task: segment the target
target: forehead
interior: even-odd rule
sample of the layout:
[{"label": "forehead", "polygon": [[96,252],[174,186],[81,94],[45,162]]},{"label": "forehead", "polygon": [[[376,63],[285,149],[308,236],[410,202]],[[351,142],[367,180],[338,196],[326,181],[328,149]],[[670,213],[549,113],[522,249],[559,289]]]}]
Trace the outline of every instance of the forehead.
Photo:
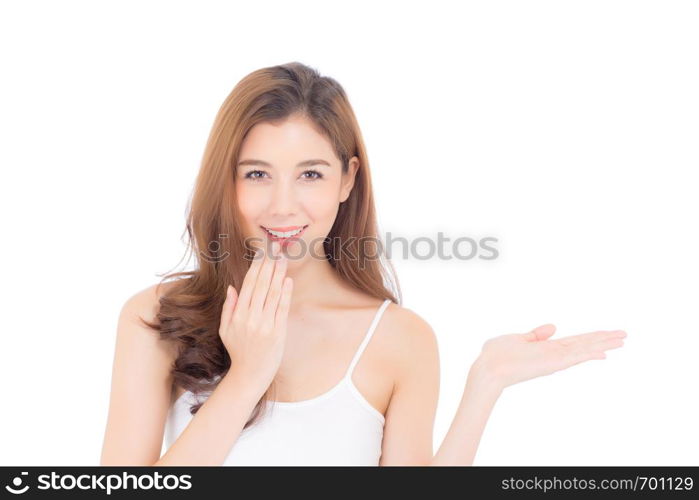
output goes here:
[{"label": "forehead", "polygon": [[305,117],[294,116],[277,123],[263,122],[257,124],[250,129],[242,143],[238,161],[249,159],[264,160],[276,166],[291,165],[309,158],[322,158],[331,163],[339,161],[328,138],[316,129],[313,123]]}]

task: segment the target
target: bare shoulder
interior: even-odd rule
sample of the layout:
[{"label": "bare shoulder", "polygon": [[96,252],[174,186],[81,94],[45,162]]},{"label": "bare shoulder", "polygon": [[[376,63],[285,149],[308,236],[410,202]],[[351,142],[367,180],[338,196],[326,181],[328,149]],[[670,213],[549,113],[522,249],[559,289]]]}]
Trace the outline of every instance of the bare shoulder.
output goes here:
[{"label": "bare shoulder", "polygon": [[428,464],[433,456],[433,428],[439,396],[440,376],[439,356],[436,335],[428,321],[413,310],[392,303],[387,307],[384,328],[386,343],[384,351],[390,354],[389,361],[394,370],[394,384],[386,414],[380,465],[421,465]]},{"label": "bare shoulder", "polygon": [[157,331],[142,322],[155,322],[161,296],[172,284],[154,285],[136,292],[124,302],[118,320],[115,351],[113,362],[109,411],[100,465],[152,465],[160,456],[165,419],[169,407],[172,382],[171,365],[175,355],[174,347],[160,339]]},{"label": "bare shoulder", "polygon": [[431,344],[436,344],[437,341],[435,333],[428,321],[412,309],[394,303],[390,303],[386,310],[384,322],[387,336],[392,340],[396,342],[395,345],[399,346],[417,348],[424,347]]},{"label": "bare shoulder", "polygon": [[[159,310],[161,297],[177,285],[175,281],[156,283],[134,293],[126,299],[120,312],[118,334],[124,336],[131,337],[134,342],[146,349],[154,349],[163,365],[167,367],[169,373],[170,364],[176,359],[178,354],[176,345],[172,343],[161,340],[157,331],[143,322],[156,323]],[[142,337],[138,341],[135,337]]]},{"label": "bare shoulder", "polygon": [[127,298],[122,307],[121,314],[125,318],[137,321],[139,316],[149,322],[154,322],[159,309],[160,298],[176,284],[175,280],[169,282],[157,283],[139,290]]},{"label": "bare shoulder", "polygon": [[438,363],[438,344],[436,334],[428,321],[412,309],[392,303],[385,309],[382,327],[384,350],[390,358],[391,364],[397,368],[397,376],[401,376],[408,371],[414,372],[416,363]]}]

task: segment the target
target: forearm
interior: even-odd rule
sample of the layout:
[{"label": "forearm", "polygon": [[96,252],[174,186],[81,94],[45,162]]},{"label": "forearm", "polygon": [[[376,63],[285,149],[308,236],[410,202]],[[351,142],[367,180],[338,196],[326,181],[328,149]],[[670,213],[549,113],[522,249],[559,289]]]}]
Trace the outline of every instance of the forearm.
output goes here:
[{"label": "forearm", "polygon": [[153,466],[167,466],[190,465],[196,466],[211,465],[221,465],[239,436],[253,409],[264,393],[266,388],[237,372],[229,371],[221,380],[177,439],[163,456]]},{"label": "forearm", "polygon": [[491,377],[481,370],[476,362],[470,371],[460,404],[450,427],[440,447],[429,465],[438,466],[472,465],[480,440],[488,419],[494,406],[502,391],[500,385]]}]

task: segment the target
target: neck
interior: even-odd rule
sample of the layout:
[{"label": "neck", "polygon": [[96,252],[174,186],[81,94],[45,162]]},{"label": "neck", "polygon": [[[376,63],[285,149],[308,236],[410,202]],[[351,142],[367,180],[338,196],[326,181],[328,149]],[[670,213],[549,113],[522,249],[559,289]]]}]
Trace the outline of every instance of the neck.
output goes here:
[{"label": "neck", "polygon": [[342,281],[328,260],[315,258],[311,256],[297,260],[289,259],[286,275],[293,279],[293,288],[290,307],[290,312],[299,311],[307,307],[327,302],[330,296],[335,295],[339,287],[343,287]]}]

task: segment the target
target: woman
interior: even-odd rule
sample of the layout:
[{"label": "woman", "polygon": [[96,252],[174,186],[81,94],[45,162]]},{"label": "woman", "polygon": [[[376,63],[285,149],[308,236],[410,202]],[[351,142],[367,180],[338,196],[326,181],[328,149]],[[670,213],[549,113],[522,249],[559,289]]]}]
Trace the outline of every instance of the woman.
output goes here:
[{"label": "woman", "polygon": [[[546,324],[527,333],[504,335],[487,341],[470,371],[459,409],[438,453],[433,454],[432,434],[439,389],[439,360],[435,333],[421,317],[400,305],[400,292],[390,264],[382,260],[367,157],[358,125],[342,86],[299,62],[261,69],[243,78],[223,103],[210,134],[188,215],[187,230],[199,264],[194,271],[166,275],[180,279],[160,283],[129,298],[119,318],[109,414],[101,460],[101,465],[471,465],[490,411],[504,387],[593,359],[603,359],[606,350],[622,346],[623,331],[599,331],[551,341],[555,326]],[[163,434],[168,450],[161,456]]]}]

